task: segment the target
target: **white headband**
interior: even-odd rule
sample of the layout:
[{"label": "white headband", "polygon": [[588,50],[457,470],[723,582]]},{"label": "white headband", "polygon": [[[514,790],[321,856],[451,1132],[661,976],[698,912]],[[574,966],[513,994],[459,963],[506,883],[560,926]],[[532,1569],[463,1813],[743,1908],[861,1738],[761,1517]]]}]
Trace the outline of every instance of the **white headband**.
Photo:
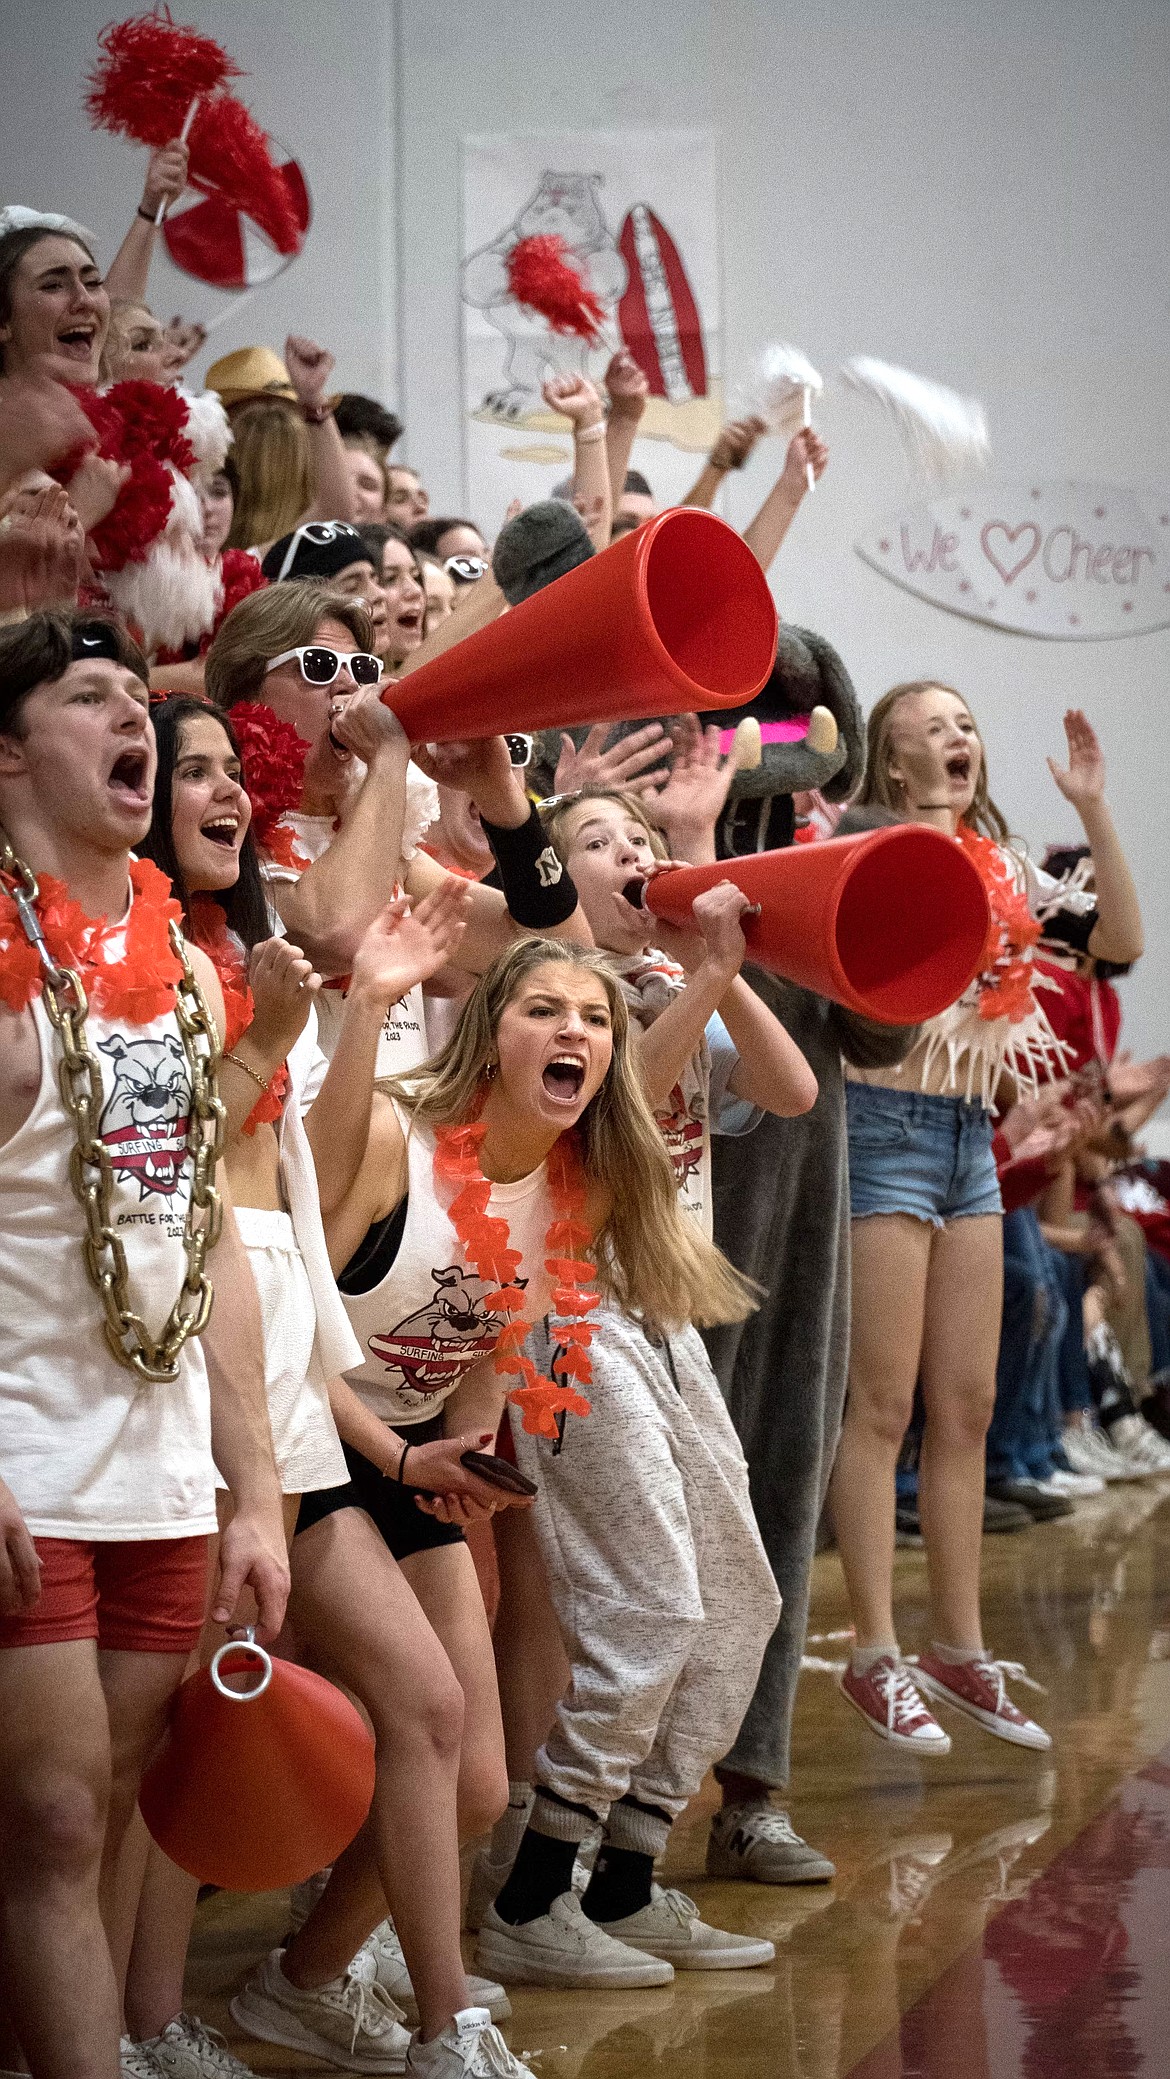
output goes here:
[{"label": "white headband", "polygon": [[42,212],[20,205],[8,205],[0,210],[0,239],[22,230],[37,229],[78,239],[88,250],[93,244],[92,234],[73,220],[58,213]]}]

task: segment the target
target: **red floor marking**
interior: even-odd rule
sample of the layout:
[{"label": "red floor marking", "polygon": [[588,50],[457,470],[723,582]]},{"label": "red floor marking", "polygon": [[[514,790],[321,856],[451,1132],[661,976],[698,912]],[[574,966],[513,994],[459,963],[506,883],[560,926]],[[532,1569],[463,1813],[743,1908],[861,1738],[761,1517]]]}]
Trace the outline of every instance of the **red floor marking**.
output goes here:
[{"label": "red floor marking", "polygon": [[1142,1769],[1124,1780],[1114,1800],[1035,1879],[1024,1896],[990,1916],[980,1944],[972,1944],[903,2017],[899,2026],[851,2070],[850,2079],[1165,2079],[1170,2059],[1170,1746]]}]

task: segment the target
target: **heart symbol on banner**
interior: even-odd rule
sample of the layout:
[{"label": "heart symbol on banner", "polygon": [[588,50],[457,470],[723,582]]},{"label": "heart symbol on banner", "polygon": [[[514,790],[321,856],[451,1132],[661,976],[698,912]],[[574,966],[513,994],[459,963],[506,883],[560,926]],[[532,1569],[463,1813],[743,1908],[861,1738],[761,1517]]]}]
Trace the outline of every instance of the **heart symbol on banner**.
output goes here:
[{"label": "heart symbol on banner", "polygon": [[[1041,546],[1041,529],[1032,521],[1023,522],[1013,528],[1000,520],[986,522],[980,533],[981,545],[984,553],[1004,582],[1008,586],[1036,556]],[[1021,536],[1030,537],[1030,544],[1013,563],[1003,561],[992,546],[991,537],[1004,536],[1009,549],[1013,549]]]}]

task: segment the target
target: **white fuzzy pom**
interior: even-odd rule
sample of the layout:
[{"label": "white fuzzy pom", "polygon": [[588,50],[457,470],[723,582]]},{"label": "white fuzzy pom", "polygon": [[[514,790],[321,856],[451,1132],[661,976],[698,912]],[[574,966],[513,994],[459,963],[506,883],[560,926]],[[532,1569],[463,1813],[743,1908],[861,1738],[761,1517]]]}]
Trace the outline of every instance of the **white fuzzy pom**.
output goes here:
[{"label": "white fuzzy pom", "polygon": [[181,533],[173,537],[156,539],[145,562],[129,562],[120,570],[103,574],[103,582],[114,604],[142,630],[148,656],[163,648],[176,650],[198,639],[213,626],[218,607],[222,602],[222,589],[216,569],[209,565],[189,534]]},{"label": "white fuzzy pom", "polygon": [[869,357],[856,357],[844,364],[840,373],[849,385],[881,406],[892,416],[912,470],[937,485],[985,467],[991,453],[984,409],[979,402],[901,368]]},{"label": "white fuzzy pom", "polygon": [[823,378],[800,348],[785,342],[772,342],[759,353],[747,391],[749,408],[766,422],[772,432],[780,435],[791,434],[805,422],[806,401],[824,389]]},{"label": "white fuzzy pom", "polygon": [[195,451],[197,462],[212,473],[221,468],[234,437],[224,407],[215,392],[192,393],[180,384],[175,384],[176,389],[187,407],[186,435]]}]

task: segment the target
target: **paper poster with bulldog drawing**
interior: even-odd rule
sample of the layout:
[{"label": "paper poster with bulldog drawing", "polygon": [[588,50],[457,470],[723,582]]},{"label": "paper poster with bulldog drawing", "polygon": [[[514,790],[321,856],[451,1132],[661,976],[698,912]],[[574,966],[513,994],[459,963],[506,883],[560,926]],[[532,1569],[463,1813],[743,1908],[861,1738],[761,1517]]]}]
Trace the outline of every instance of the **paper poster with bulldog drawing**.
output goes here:
[{"label": "paper poster with bulldog drawing", "polygon": [[[686,493],[722,420],[720,287],[718,258],[716,149],[713,132],[591,132],[472,137],[464,141],[462,275],[468,510],[491,536],[499,529],[510,501],[545,498],[572,473],[572,445],[569,424],[544,403],[541,388],[550,375],[582,371],[600,384],[609,357],[621,345],[630,351],[648,379],[650,396],[632,459],[664,506]],[[556,331],[539,312],[516,300],[510,286],[512,255],[525,240],[552,240],[601,310],[597,343]]]}]

